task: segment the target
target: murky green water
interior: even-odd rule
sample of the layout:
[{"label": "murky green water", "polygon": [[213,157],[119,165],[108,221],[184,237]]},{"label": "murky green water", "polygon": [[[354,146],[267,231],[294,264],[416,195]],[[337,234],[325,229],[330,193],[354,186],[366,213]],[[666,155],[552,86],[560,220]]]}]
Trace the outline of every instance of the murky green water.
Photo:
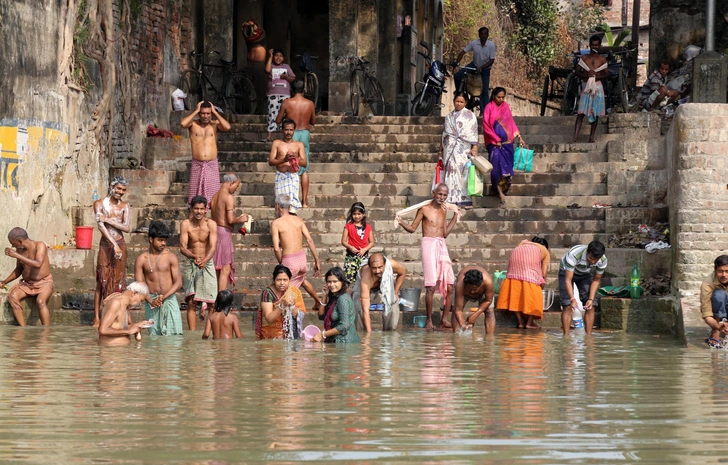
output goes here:
[{"label": "murky green water", "polygon": [[255,342],[249,335],[243,341],[201,341],[199,332],[179,338],[146,338],[141,344],[122,348],[98,347],[95,334],[90,328],[0,328],[0,464],[106,464],[359,463],[607,464],[612,463],[718,463],[728,456],[728,351],[712,351],[693,346],[686,349],[673,339],[641,335],[598,334],[591,338],[563,338],[558,332],[502,333],[485,341],[481,332],[468,337],[419,331],[389,334],[375,333],[362,345],[314,347],[305,343]]}]

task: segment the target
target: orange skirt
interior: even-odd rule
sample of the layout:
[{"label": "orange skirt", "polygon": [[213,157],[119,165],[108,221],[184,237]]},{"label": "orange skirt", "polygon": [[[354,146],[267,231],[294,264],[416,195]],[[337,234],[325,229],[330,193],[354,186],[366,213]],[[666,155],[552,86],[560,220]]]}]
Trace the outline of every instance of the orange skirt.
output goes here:
[{"label": "orange skirt", "polygon": [[496,307],[499,310],[506,310],[516,312],[521,312],[537,319],[541,319],[543,314],[543,295],[541,287],[529,282],[506,278],[501,285]]}]

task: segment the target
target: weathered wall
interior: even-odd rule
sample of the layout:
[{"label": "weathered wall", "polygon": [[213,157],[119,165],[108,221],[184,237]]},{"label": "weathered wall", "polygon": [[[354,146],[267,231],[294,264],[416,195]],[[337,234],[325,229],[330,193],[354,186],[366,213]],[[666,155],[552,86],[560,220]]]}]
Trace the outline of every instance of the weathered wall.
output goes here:
[{"label": "weathered wall", "polygon": [[698,293],[700,283],[713,269],[712,263],[717,256],[728,252],[728,228],[725,213],[728,209],[728,168],[725,155],[728,151],[728,105],[710,104],[688,104],[679,106],[667,137],[671,236],[673,259],[672,285],[674,291]]}]

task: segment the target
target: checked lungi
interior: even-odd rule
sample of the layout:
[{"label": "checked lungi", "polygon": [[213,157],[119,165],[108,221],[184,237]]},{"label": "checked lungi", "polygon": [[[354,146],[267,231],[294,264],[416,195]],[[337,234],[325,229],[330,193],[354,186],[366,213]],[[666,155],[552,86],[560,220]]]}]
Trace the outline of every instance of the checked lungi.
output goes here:
[{"label": "checked lungi", "polygon": [[188,193],[187,202],[188,206],[194,196],[201,195],[207,199],[207,206],[209,207],[213,196],[219,191],[221,186],[218,159],[217,157],[211,160],[203,161],[193,159],[190,171],[190,181],[188,187]]}]

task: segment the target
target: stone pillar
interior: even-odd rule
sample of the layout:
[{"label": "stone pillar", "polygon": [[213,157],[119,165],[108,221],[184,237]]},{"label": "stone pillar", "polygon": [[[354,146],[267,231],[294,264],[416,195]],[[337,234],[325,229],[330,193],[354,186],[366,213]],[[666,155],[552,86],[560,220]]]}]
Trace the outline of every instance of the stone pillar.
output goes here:
[{"label": "stone pillar", "polygon": [[350,70],[349,61],[344,58],[357,54],[357,35],[358,31],[357,20],[358,2],[354,0],[329,0],[329,68],[330,72],[329,91],[329,110],[335,112],[350,112]]},{"label": "stone pillar", "polygon": [[397,76],[396,69],[396,49],[397,39],[396,35],[397,25],[397,4],[393,1],[381,1],[379,7],[379,53],[377,71],[377,78],[382,85],[384,93],[385,105],[385,115],[394,115],[394,105],[396,98],[396,80]]},{"label": "stone pillar", "polygon": [[[218,57],[214,55],[206,55],[212,51],[217,51],[221,53],[220,58],[227,60],[233,60],[234,19],[234,13],[233,2],[229,0],[205,0],[203,7],[203,46],[206,54],[205,58],[205,62],[216,62]],[[215,73],[218,82],[213,81],[216,86],[222,86],[222,73]]]},{"label": "stone pillar", "polygon": [[668,173],[668,192],[670,216],[670,240],[672,247],[672,280],[673,292],[699,292],[700,282],[713,271],[713,261],[719,255],[728,252],[728,230],[725,213],[728,209],[728,166],[725,155],[728,151],[728,139],[724,130],[728,125],[728,105],[710,104],[688,104],[679,106],[667,137]]},{"label": "stone pillar", "polygon": [[[403,51],[402,56],[402,89],[401,94],[397,96],[397,114],[409,114],[409,104],[415,93],[415,83],[417,82],[416,67],[418,40],[418,32],[414,25],[403,27],[402,38]],[[405,113],[402,107],[405,103],[407,108]]]},{"label": "stone pillar", "polygon": [[709,51],[703,53],[695,58],[693,62],[693,66],[692,103],[726,103],[726,82],[728,79],[728,64],[723,54],[713,51]]}]

